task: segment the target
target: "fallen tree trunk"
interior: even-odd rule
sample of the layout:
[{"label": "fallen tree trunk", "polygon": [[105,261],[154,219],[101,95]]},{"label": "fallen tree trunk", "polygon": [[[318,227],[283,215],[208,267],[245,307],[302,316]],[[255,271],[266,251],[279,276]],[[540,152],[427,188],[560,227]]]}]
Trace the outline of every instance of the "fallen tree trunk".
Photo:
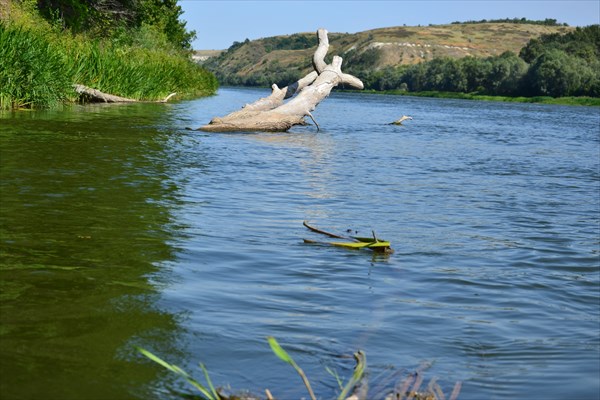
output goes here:
[{"label": "fallen tree trunk", "polygon": [[301,79],[290,85],[280,89],[276,84],[271,85],[272,90],[271,94],[252,103],[243,106],[242,110],[237,111],[230,114],[223,118],[226,118],[232,120],[245,118],[247,116],[252,112],[267,111],[274,109],[282,105],[284,100],[293,96],[312,83],[317,78],[318,74],[314,71]]},{"label": "fallen tree trunk", "polygon": [[[76,92],[82,97],[86,99],[91,102],[118,103],[122,103],[139,102],[138,100],[127,98],[122,97],[110,94],[104,93],[96,89],[90,88],[84,85],[78,84],[74,84],[73,86]],[[177,93],[171,93],[164,99],[156,102],[166,102]]]},{"label": "fallen tree trunk", "polygon": [[[305,125],[304,117],[308,116],[316,123],[311,113],[321,101],[329,95],[332,89],[340,84],[358,89],[363,89],[363,84],[357,77],[341,72],[342,58],[335,55],[330,65],[324,62],[329,46],[326,29],[319,29],[317,33],[319,41],[318,46],[313,56],[313,66],[315,71],[309,74],[292,85],[281,89],[273,84],[271,95],[246,106],[241,110],[232,113],[226,116],[213,118],[208,125],[201,126],[198,130],[211,132],[254,131],[266,131],[271,132],[286,131],[295,125]],[[291,97],[297,93],[297,95],[287,103],[283,103],[284,99]]]}]

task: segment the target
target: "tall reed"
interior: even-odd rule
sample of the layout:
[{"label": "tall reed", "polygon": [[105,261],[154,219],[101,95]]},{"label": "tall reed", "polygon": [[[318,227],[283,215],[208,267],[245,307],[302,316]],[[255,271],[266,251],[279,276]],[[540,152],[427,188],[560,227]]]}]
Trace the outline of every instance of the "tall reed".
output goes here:
[{"label": "tall reed", "polygon": [[213,94],[217,87],[216,77],[192,62],[180,54],[173,54],[160,49],[155,50],[126,46],[115,45],[109,41],[95,41],[79,41],[63,47],[66,51],[68,73],[74,83],[79,83],[109,93],[141,100],[155,100],[163,98],[171,92],[178,92],[186,97]]},{"label": "tall reed", "polygon": [[112,94],[142,100],[158,100],[173,92],[177,92],[180,99],[212,94],[217,90],[218,83],[214,75],[191,61],[187,54],[165,47],[159,38],[154,37],[145,30],[126,32],[129,36],[143,35],[143,45],[133,39],[126,43],[121,40],[95,39],[82,35],[74,35],[59,30],[42,20],[29,17],[19,20],[0,20],[0,109],[55,107],[65,102],[78,100],[72,84],[82,84]]},{"label": "tall reed", "polygon": [[58,51],[43,37],[20,26],[14,27],[8,26],[0,21],[0,109],[30,107],[50,107],[55,106],[66,100],[71,90],[68,76],[63,73],[65,64],[62,53]]}]

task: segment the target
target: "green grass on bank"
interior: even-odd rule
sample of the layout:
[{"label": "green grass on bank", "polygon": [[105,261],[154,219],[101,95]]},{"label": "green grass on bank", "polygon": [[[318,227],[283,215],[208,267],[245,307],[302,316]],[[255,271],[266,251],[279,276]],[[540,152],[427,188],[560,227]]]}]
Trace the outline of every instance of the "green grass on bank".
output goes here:
[{"label": "green grass on bank", "polygon": [[563,97],[555,98],[548,96],[524,97],[494,96],[469,93],[445,92],[432,91],[412,92],[397,90],[378,91],[372,90],[361,91],[364,92],[388,95],[401,95],[419,97],[458,99],[476,100],[483,101],[498,101],[509,102],[532,103],[566,105],[591,106],[600,106],[600,98],[592,97]]},{"label": "green grass on bank", "polygon": [[176,91],[179,98],[189,98],[216,93],[218,83],[214,75],[191,61],[185,52],[175,51],[164,44],[160,37],[148,29],[124,32],[121,36],[111,39],[93,39],[83,35],[74,35],[52,26],[40,18],[33,17],[29,14],[15,12],[12,19],[0,20],[0,109],[55,107],[78,99],[72,84],[82,84],[104,92],[124,97],[150,101],[161,99]]},{"label": "green grass on bank", "polygon": [[68,76],[64,73],[65,67],[63,56],[40,35],[36,35],[20,26],[9,27],[0,21],[0,109],[31,107],[39,106],[44,107],[55,106],[66,100],[71,92]]}]

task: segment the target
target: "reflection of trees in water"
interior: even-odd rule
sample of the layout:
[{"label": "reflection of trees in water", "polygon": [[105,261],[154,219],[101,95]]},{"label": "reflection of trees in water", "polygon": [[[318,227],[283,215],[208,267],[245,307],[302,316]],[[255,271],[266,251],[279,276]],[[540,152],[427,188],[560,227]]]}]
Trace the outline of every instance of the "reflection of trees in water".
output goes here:
[{"label": "reflection of trees in water", "polygon": [[152,122],[161,116],[153,106],[109,107],[86,108],[84,112],[28,113],[3,121],[1,151],[2,165],[0,185],[2,260],[0,266],[1,311],[0,354],[1,394],[7,398],[131,398],[133,389],[137,390],[154,378],[155,368],[127,361],[134,352],[129,349],[132,339],[141,344],[152,340],[152,347],[169,346],[178,327],[174,317],[155,306],[159,295],[156,286],[162,279],[159,265],[175,258],[174,251],[170,244],[178,233],[171,226],[170,203],[175,198],[177,187],[168,181],[168,168],[164,162],[165,138],[152,128]]}]

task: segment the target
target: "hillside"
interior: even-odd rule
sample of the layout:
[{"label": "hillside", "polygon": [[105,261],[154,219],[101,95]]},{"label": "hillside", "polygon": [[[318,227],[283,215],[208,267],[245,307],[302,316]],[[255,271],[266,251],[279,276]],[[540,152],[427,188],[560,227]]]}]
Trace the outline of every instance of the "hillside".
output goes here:
[{"label": "hillside", "polygon": [[[460,58],[468,56],[479,57],[497,56],[508,50],[517,54],[531,39],[539,37],[544,34],[571,32],[574,28],[566,26],[551,26],[535,24],[487,22],[489,23],[460,23],[414,27],[403,26],[376,29],[352,34],[342,33],[330,33],[330,55],[338,54],[343,57],[345,68],[379,70],[387,66],[410,65],[443,57]],[[250,84],[267,85],[287,79],[291,80],[299,77],[310,69],[312,54],[316,45],[316,36],[313,32],[265,38],[251,41],[237,42],[218,56],[208,58],[203,64],[214,72],[223,84]]]}]

